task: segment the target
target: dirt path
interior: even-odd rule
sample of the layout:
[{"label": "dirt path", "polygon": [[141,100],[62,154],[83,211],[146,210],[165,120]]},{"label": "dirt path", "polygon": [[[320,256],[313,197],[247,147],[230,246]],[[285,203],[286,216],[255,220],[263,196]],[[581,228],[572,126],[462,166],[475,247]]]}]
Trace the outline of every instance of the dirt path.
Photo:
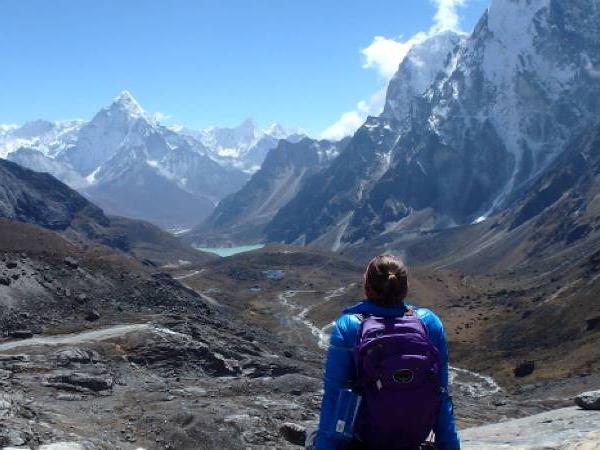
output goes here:
[{"label": "dirt path", "polygon": [[194,288],[186,283],[181,280],[183,280],[194,277],[204,272],[206,269],[201,269],[199,270],[194,270],[186,274],[175,276],[172,278],[181,282],[185,287],[192,290],[198,294],[203,300],[210,304],[214,306],[222,306],[217,300]]},{"label": "dirt path", "polygon": [[194,270],[187,274],[177,276],[173,277],[174,279],[179,281],[185,279],[193,277],[203,272],[206,269],[202,269],[200,270]]},{"label": "dirt path", "polygon": [[5,342],[0,344],[0,351],[9,351],[17,348],[37,346],[72,345],[107,340],[123,336],[130,333],[145,331],[152,331],[160,333],[172,333],[171,331],[148,323],[139,324],[119,325],[95,330],[85,331],[70,334],[47,336],[41,336],[15,341]]}]

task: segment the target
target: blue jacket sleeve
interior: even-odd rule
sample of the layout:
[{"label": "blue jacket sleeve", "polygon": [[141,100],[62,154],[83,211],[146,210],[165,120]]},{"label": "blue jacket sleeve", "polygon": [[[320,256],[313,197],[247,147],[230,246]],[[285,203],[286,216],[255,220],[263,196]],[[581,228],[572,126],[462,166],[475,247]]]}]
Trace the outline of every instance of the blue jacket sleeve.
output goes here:
[{"label": "blue jacket sleeve", "polygon": [[441,408],[434,429],[437,444],[441,450],[460,450],[460,443],[455,424],[452,400],[449,393],[449,362],[448,349],[446,337],[442,322],[436,315],[429,311],[422,317],[428,331],[432,342],[439,352],[441,368],[440,372],[441,378],[441,385],[443,389]]},{"label": "blue jacket sleeve", "polygon": [[353,356],[353,329],[352,316],[341,316],[333,329],[327,354],[324,381],[324,393],[321,408],[320,422],[316,440],[316,450],[342,450],[347,443],[337,438],[334,433],[335,425],[335,409],[340,390],[347,387],[355,377],[355,368]]}]

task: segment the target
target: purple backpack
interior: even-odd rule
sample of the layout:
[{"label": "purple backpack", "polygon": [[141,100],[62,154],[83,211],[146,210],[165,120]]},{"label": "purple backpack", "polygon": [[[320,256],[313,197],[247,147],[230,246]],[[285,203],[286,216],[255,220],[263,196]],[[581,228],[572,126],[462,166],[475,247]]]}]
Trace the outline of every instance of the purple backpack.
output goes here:
[{"label": "purple backpack", "polygon": [[355,358],[357,369],[357,387],[363,396],[362,404],[355,431],[356,437],[370,449],[379,450],[417,450],[427,439],[432,430],[438,415],[441,403],[440,397],[441,389],[439,353],[428,337],[424,324],[410,308],[403,317],[386,317],[366,316],[360,326],[355,347]]}]

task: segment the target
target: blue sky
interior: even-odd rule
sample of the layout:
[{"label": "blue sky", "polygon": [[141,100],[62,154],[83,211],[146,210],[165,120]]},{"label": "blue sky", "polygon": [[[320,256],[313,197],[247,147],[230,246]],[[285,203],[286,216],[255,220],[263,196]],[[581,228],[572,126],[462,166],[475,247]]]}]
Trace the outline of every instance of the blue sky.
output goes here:
[{"label": "blue sky", "polygon": [[158,112],[166,116],[165,122],[200,128],[211,125],[232,126],[251,116],[264,126],[276,121],[288,126],[299,127],[317,135],[337,121],[342,114],[355,110],[360,100],[367,102],[386,82],[385,60],[395,49],[393,40],[406,41],[419,32],[428,31],[445,14],[458,13],[460,29],[470,31],[488,4],[486,0],[123,0],[0,0],[0,123],[20,123],[37,118],[56,120],[75,118],[88,119],[122,90],[129,90],[147,111]]}]

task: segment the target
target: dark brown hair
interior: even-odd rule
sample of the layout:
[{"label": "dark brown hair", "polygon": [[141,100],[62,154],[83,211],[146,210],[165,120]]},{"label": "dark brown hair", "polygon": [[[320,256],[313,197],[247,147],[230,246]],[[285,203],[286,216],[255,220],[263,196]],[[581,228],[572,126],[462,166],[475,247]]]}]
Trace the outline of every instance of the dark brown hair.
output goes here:
[{"label": "dark brown hair", "polygon": [[408,272],[406,267],[400,259],[390,254],[386,254],[375,257],[371,260],[364,275],[364,286],[365,294],[368,299],[381,306],[390,307],[397,306],[403,302],[407,295],[408,291]]}]

